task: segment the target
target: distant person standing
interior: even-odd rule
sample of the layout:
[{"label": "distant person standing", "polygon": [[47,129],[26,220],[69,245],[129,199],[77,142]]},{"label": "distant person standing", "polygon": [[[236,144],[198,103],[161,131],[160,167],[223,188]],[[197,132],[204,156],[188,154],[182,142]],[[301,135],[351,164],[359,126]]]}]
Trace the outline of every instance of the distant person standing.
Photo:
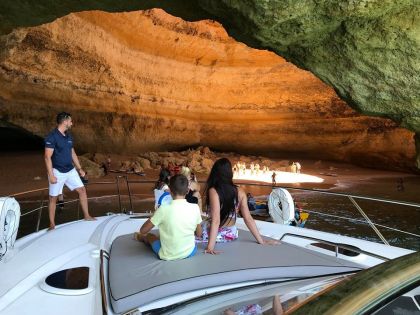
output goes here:
[{"label": "distant person standing", "polygon": [[73,147],[73,139],[69,131],[72,126],[71,114],[64,112],[57,114],[57,127],[46,136],[45,141],[45,161],[49,182],[49,215],[50,225],[49,230],[55,229],[55,217],[56,205],[58,196],[62,191],[64,184],[71,190],[76,190],[79,195],[80,204],[84,215],[85,220],[96,220],[88,214],[88,203],[86,190],[80,177],[84,177],[86,173],[81,167],[80,163]]},{"label": "distant person standing", "polygon": [[260,166],[257,162],[254,167],[254,168],[256,175],[260,175]]},{"label": "distant person standing", "polygon": [[297,167],[295,163],[296,162],[292,162],[291,167],[290,165],[290,170],[292,173],[296,173],[297,171]]},{"label": "distant person standing", "polygon": [[238,176],[238,170],[236,164],[233,166],[233,174],[234,178],[237,178]]},{"label": "distant person standing", "polygon": [[105,162],[104,161],[101,165],[101,167],[104,171],[104,174],[105,176],[108,175],[109,171],[108,164]]},{"label": "distant person standing", "polygon": [[397,191],[404,191],[405,189],[404,185],[404,181],[403,178],[399,178],[397,181]]},{"label": "distant person standing", "polygon": [[299,162],[295,162],[296,168],[296,172],[299,173],[301,172],[301,164]]},{"label": "distant person standing", "polygon": [[276,173],[277,172],[273,171],[272,176],[272,186],[275,187],[276,185]]}]

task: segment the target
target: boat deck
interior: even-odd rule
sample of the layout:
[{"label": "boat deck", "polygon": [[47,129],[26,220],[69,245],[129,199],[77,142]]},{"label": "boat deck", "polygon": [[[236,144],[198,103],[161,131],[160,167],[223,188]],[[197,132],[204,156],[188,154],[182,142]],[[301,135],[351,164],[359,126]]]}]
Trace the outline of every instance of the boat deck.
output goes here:
[{"label": "boat deck", "polygon": [[262,246],[256,243],[251,233],[247,231],[240,230],[240,236],[238,240],[230,243],[217,244],[217,249],[224,253],[217,255],[207,255],[203,253],[206,244],[199,244],[199,249],[195,257],[176,261],[165,261],[159,260],[149,247],[144,244],[133,239],[132,234],[119,236],[114,241],[110,252],[109,269],[109,288],[113,310],[118,314],[172,295],[220,286],[253,281],[300,279],[358,271],[365,268],[361,265],[285,243],[274,246]]}]

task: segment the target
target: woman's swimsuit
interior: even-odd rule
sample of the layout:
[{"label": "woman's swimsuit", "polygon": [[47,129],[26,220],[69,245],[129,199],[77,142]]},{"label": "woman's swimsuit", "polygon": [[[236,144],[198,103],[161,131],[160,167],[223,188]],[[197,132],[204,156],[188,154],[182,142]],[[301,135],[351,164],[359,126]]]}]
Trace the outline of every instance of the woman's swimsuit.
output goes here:
[{"label": "woman's swimsuit", "polygon": [[[238,231],[237,226],[233,225],[231,226],[225,226],[221,227],[218,229],[218,233],[216,237],[216,243],[220,243],[229,242],[237,239],[238,237]],[[198,238],[197,237],[196,242],[208,242],[209,238],[211,223],[209,220],[205,220],[201,222],[202,232],[202,238]],[[237,214],[237,212],[239,204],[235,207],[235,211],[229,215],[227,222],[230,222],[233,218],[234,222],[236,222]]]}]

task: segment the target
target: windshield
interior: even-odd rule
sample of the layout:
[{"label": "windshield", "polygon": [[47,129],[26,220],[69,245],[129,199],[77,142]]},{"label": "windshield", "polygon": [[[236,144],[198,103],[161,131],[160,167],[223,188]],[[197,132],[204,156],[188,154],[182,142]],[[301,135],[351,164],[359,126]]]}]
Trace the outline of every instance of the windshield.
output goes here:
[{"label": "windshield", "polygon": [[[149,311],[143,314],[228,314],[226,315],[234,314],[245,309],[248,313],[255,314],[275,314],[273,310],[273,303],[285,310],[289,309],[295,305],[300,303],[316,293],[341,281],[350,276],[346,275],[331,277],[322,277],[318,278],[267,284],[221,292],[213,295],[200,298],[195,300],[172,306],[169,308]],[[229,314],[229,309],[233,312]]]}]

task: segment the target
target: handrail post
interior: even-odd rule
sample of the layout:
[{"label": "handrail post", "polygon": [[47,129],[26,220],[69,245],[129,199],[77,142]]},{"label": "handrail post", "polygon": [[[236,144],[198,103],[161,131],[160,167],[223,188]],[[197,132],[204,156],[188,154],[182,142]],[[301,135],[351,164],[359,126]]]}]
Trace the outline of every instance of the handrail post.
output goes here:
[{"label": "handrail post", "polygon": [[348,197],[353,204],[361,214],[366,220],[367,222],[378,236],[383,242],[384,244],[389,246],[390,245],[383,235],[380,232],[366,214],[351,196],[348,196]]},{"label": "handrail post", "polygon": [[131,193],[128,179],[128,176],[125,176],[125,178],[127,186],[129,198],[130,206],[130,211],[133,212],[133,208],[132,201]]},{"label": "handrail post", "polygon": [[116,177],[116,182],[118,195],[119,203],[119,208],[121,214],[122,212],[122,210],[121,197],[119,183],[119,179],[121,176],[119,175],[117,176]]},{"label": "handrail post", "polygon": [[104,261],[104,257],[109,260],[110,256],[108,252],[105,250],[101,249],[100,252],[100,279],[101,294],[102,298],[101,298],[103,314],[106,315],[108,314],[107,309],[107,301],[106,296],[107,296],[106,292],[105,281],[105,272],[104,270],[105,266]]},{"label": "handrail post", "polygon": [[40,227],[40,223],[42,214],[44,199],[44,189],[41,194],[41,202],[40,209],[38,213],[38,216],[36,228],[36,232],[38,232]]}]

